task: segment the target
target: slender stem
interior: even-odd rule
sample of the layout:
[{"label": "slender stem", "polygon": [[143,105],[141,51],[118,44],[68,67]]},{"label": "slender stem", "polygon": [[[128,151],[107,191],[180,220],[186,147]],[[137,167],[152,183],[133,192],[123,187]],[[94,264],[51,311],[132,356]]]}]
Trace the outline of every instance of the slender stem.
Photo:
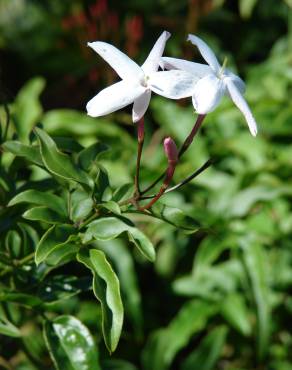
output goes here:
[{"label": "slender stem", "polygon": [[135,195],[138,196],[139,196],[141,192],[140,187],[140,180],[139,182],[140,174],[140,166],[142,153],[144,141],[144,117],[142,117],[139,121],[137,131],[138,143],[137,158],[136,165],[135,184]]},{"label": "slender stem", "polygon": [[182,146],[179,151],[179,158],[181,157],[188,148],[192,142],[194,138],[201,126],[206,115],[200,115],[202,114],[198,115],[197,119],[193,128],[188,136],[185,140]]},{"label": "slender stem", "polygon": [[[181,158],[184,153],[188,148],[192,142],[199,129],[201,126],[204,119],[206,115],[199,115],[193,127],[193,128],[188,136],[185,140],[179,151],[179,153],[178,157]],[[142,195],[146,193],[150,190],[162,179],[165,174],[163,173],[151,184],[145,189],[139,193]]]},{"label": "slender stem", "polygon": [[169,167],[167,169],[165,179],[159,191],[149,203],[142,207],[139,207],[139,210],[143,211],[148,209],[151,208],[164,193],[168,187],[173,177],[175,171],[176,165],[177,162],[173,163],[169,163]]},{"label": "slender stem", "polygon": [[[204,163],[201,167],[192,174],[182,181],[176,185],[168,189],[163,193],[166,194],[175,190],[176,190],[189,182],[196,177],[205,170],[213,164],[215,162],[211,159],[210,159]],[[140,200],[142,200],[151,199],[156,197],[156,195],[151,195],[149,196],[141,197]]]}]

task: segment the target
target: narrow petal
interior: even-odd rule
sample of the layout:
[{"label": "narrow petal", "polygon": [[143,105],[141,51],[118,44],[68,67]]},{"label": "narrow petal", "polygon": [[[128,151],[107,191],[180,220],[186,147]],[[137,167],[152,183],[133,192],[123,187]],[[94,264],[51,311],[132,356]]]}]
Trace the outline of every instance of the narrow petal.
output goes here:
[{"label": "narrow petal", "polygon": [[219,103],[221,98],[225,91],[225,87],[223,81],[215,76],[213,73],[199,80],[195,87],[192,99],[194,107],[197,113],[202,114],[206,114],[214,110]]},{"label": "narrow petal", "polygon": [[96,52],[113,68],[122,79],[134,80],[138,80],[143,77],[143,72],[140,66],[139,66],[125,54],[115,47],[107,43],[98,41],[96,42],[88,43],[88,46],[92,48]]},{"label": "narrow petal", "polygon": [[146,90],[143,94],[134,100],[133,108],[132,113],[132,118],[134,123],[140,120],[144,115],[149,105],[151,97],[151,90]]},{"label": "narrow petal", "polygon": [[247,122],[250,131],[253,136],[256,136],[257,132],[257,125],[252,113],[247,103],[237,87],[234,82],[231,78],[225,78],[224,81],[230,94],[231,98],[235,104],[243,114]]},{"label": "narrow petal", "polygon": [[227,77],[231,78],[231,79],[237,88],[240,92],[242,94],[244,94],[245,90],[245,84],[243,80],[238,76],[231,72],[227,69],[226,69],[224,73]]},{"label": "narrow petal", "polygon": [[158,94],[171,99],[178,99],[187,97],[192,96],[195,85],[198,79],[191,74],[187,72],[179,70],[172,70],[170,71],[162,71],[156,72],[151,74],[149,78],[148,85],[151,89],[153,91]]},{"label": "narrow petal", "polygon": [[203,40],[196,36],[189,33],[188,37],[188,41],[191,41],[191,43],[197,46],[202,56],[210,66],[213,70],[214,72],[218,73],[220,70],[220,65],[215,55],[211,49]]},{"label": "narrow petal", "polygon": [[134,102],[134,100],[144,93],[145,88],[138,84],[132,85],[125,81],[121,81],[102,90],[93,98],[88,102],[86,107],[88,115],[95,117],[102,116],[111,113],[124,107]]},{"label": "narrow petal", "polygon": [[160,36],[154,45],[152,49],[147,58],[141,67],[146,75],[147,75],[158,70],[159,64],[160,59],[164,51],[165,45],[171,34],[169,32],[165,31],[160,35]]},{"label": "narrow petal", "polygon": [[201,78],[211,73],[212,73],[212,69],[207,65],[193,62],[181,59],[174,58],[170,57],[162,57],[160,61],[160,64],[161,68],[169,70],[176,69],[183,70],[190,73],[199,78]]}]

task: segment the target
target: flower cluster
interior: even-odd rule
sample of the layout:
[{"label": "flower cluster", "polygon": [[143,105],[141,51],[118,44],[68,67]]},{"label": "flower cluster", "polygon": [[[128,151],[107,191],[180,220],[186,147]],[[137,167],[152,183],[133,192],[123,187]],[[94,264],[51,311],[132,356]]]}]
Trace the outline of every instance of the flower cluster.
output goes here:
[{"label": "flower cluster", "polygon": [[221,66],[213,52],[206,43],[197,36],[189,35],[188,40],[197,47],[207,64],[194,63],[186,60],[162,56],[166,42],[170,36],[170,32],[164,31],[156,42],[144,63],[139,66],[125,54],[110,44],[99,41],[87,44],[93,49],[117,72],[122,80],[99,92],[94,98],[89,101],[86,108],[89,115],[95,117],[101,116],[113,112],[133,103],[132,117],[134,122],[139,121],[144,115],[149,105],[152,91],[167,98],[176,99],[191,97],[195,111],[202,116],[214,110],[219,103],[223,95],[228,95],[243,114],[253,136],[257,135],[257,125],[248,105],[243,96],[245,85],[243,81],[225,67],[225,63]]},{"label": "flower cluster", "polygon": [[[248,105],[243,96],[245,85],[243,81],[225,67],[225,61],[221,67],[213,52],[205,42],[196,36],[189,35],[188,40],[197,47],[207,64],[196,63],[180,59],[162,56],[164,51],[165,45],[171,35],[165,30],[159,37],[142,66],[138,65],[126,55],[110,44],[103,42],[88,43],[117,73],[122,80],[104,89],[87,103],[87,111],[90,116],[96,117],[108,114],[133,103],[132,115],[133,123],[137,122],[138,148],[135,182],[135,195],[129,200],[138,208],[143,211],[150,208],[164,193],[174,190],[188,182],[209,166],[211,161],[206,162],[201,168],[173,188],[168,189],[178,162],[180,158],[192,142],[202,123],[206,114],[214,110],[219,103],[223,95],[228,95],[243,114],[252,135],[257,136],[257,125]],[[144,115],[149,105],[152,92],[171,99],[178,99],[192,97],[192,102],[195,110],[198,114],[197,120],[191,132],[179,150],[171,138],[165,138],[164,143],[164,148],[168,161],[168,166],[165,172],[152,184],[142,191],[139,183],[140,163],[144,140]],[[163,178],[163,182],[157,194],[149,196],[143,196]],[[149,203],[141,207],[138,201],[150,199]]]}]

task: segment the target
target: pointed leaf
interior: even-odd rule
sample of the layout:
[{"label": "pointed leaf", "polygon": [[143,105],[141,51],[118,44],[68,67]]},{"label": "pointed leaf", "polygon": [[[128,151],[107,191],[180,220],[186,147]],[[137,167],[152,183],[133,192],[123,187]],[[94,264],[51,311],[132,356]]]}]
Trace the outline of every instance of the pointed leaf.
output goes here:
[{"label": "pointed leaf", "polygon": [[66,216],[67,214],[66,206],[64,200],[57,196],[53,194],[47,192],[43,192],[36,190],[27,190],[18,194],[9,201],[8,206],[12,206],[22,202],[43,206],[50,208],[55,211],[61,215]]},{"label": "pointed leaf", "polygon": [[53,225],[42,237],[38,245],[37,246],[35,258],[36,264],[39,264],[45,260],[51,253],[63,248],[65,244],[72,245],[68,242],[70,242],[70,236],[75,234],[76,230],[73,226],[69,225]]},{"label": "pointed leaf", "polygon": [[93,249],[88,252],[83,250],[78,254],[77,259],[92,271],[93,275],[93,287],[94,293],[98,300],[100,301],[102,309],[102,324],[104,340],[109,352],[113,352],[116,348],[119,340],[122,328],[124,311],[120,293],[119,281],[111,266],[102,251]]},{"label": "pointed leaf", "polygon": [[66,222],[66,218],[61,216],[60,214],[54,211],[47,207],[35,207],[26,211],[23,215],[24,218],[30,220],[35,221],[39,221],[49,223],[49,224],[62,223]]},{"label": "pointed leaf", "polygon": [[90,238],[90,234],[94,238],[98,240],[109,240],[117,238],[120,234],[124,232],[128,232],[129,240],[133,242],[143,255],[151,261],[154,261],[156,253],[153,245],[146,235],[136,228],[124,222],[120,219],[113,217],[109,217],[105,218],[101,218],[90,223],[86,233],[86,237]]},{"label": "pointed leaf", "polygon": [[39,146],[33,146],[25,145],[17,141],[8,141],[4,143],[3,143],[2,147],[3,147],[5,151],[11,152],[17,156],[22,157],[31,162],[37,165],[42,167],[44,166],[41,155],[40,154]]},{"label": "pointed leaf", "polygon": [[88,329],[77,318],[67,315],[56,317],[52,322],[46,321],[44,327],[44,336],[52,358],[58,370],[101,370],[99,363],[97,349],[93,339]]},{"label": "pointed leaf", "polygon": [[69,156],[61,152],[60,152],[52,138],[42,130],[38,128],[35,128],[35,132],[38,137],[40,145],[40,149],[43,161],[47,169],[54,174],[64,179],[68,180],[72,180],[80,183],[87,186],[92,186],[92,182],[85,172],[79,169],[74,165]]}]

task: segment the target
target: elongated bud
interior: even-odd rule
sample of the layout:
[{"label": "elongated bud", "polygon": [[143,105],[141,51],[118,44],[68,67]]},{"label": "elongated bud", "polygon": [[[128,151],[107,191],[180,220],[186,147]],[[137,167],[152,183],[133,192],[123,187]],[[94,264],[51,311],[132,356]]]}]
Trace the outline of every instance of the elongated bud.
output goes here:
[{"label": "elongated bud", "polygon": [[168,159],[169,164],[171,164],[175,165],[178,161],[178,152],[177,147],[174,141],[171,137],[167,137],[164,141],[164,150],[166,155]]},{"label": "elongated bud", "polygon": [[141,143],[144,141],[144,117],[142,117],[138,122],[138,129],[137,127],[138,134],[137,132],[138,136],[138,142]]}]

